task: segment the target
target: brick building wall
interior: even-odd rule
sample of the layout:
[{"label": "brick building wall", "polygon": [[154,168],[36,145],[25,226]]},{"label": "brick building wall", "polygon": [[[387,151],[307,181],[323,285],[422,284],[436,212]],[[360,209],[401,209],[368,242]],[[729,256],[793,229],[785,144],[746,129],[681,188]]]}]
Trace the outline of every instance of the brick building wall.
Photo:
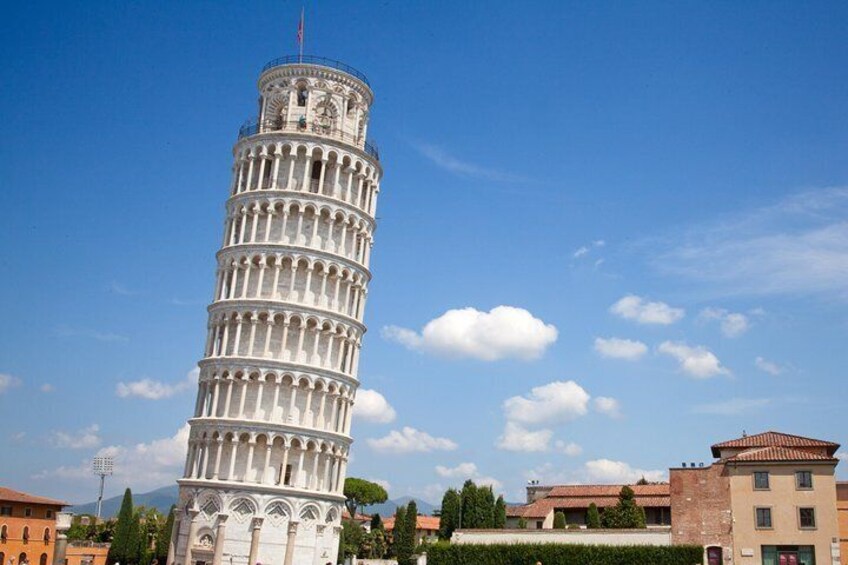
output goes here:
[{"label": "brick building wall", "polygon": [[732,542],[732,523],[730,493],[730,483],[724,464],[715,464],[708,467],[698,468],[670,468],[670,486],[671,506],[673,510],[672,527],[672,544],[694,544],[706,547],[714,546],[723,548],[724,555],[733,555]]}]

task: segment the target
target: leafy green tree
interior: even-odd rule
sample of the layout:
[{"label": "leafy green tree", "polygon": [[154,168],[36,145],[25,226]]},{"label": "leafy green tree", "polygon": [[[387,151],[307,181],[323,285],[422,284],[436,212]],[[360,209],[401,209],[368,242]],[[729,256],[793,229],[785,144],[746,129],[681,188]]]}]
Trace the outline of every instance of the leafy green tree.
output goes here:
[{"label": "leafy green tree", "polygon": [[343,548],[343,553],[342,560],[348,557],[357,555],[362,544],[365,532],[361,526],[356,522],[352,520],[343,520],[342,525],[342,538],[344,543],[339,546]]},{"label": "leafy green tree", "polygon": [[368,534],[371,538],[371,553],[369,557],[373,559],[383,559],[387,552],[387,540],[385,531],[381,524],[381,528],[374,529]]},{"label": "leafy green tree", "polygon": [[169,547],[171,535],[173,529],[175,518],[175,512],[176,506],[172,504],[165,523],[160,527],[156,537],[155,546],[155,558],[162,564],[166,563]]},{"label": "leafy green tree", "polygon": [[394,553],[398,561],[399,565],[406,565],[411,553],[410,547],[412,542],[407,540],[408,531],[406,525],[406,515],[407,511],[406,506],[400,506],[396,509],[394,525],[392,532],[393,539]]},{"label": "leafy green tree", "polygon": [[355,519],[357,510],[361,506],[365,506],[382,503],[386,501],[388,497],[386,490],[378,484],[359,478],[350,477],[345,480],[344,487],[344,494],[346,498],[345,504],[351,519]]},{"label": "leafy green tree", "polygon": [[385,530],[385,528],[379,513],[374,513],[371,518],[370,527],[371,531],[380,530]]},{"label": "leafy green tree", "polygon": [[527,522],[525,518],[524,517],[520,517],[518,521],[518,528],[521,529],[527,529]]},{"label": "leafy green tree", "polygon": [[566,520],[565,515],[562,511],[557,511],[554,516],[553,527],[555,529],[566,529]]},{"label": "leafy green tree", "polygon": [[401,560],[401,554],[398,555],[398,559],[399,565],[414,564],[412,558],[416,545],[416,533],[418,512],[415,500],[411,500],[407,506],[405,515],[404,528],[405,529],[403,555],[406,560],[404,561]]},{"label": "leafy green tree", "polygon": [[599,511],[597,506],[594,502],[589,505],[587,513],[587,528],[592,529],[597,529],[601,527],[601,519]]},{"label": "leafy green tree", "polygon": [[504,529],[506,526],[506,507],[504,499],[502,495],[499,495],[495,503],[494,514],[494,523],[493,527],[497,529]]},{"label": "leafy green tree", "polygon": [[634,529],[646,527],[646,523],[644,510],[636,504],[634,491],[628,486],[624,486],[621,490],[619,496],[619,500],[616,506],[607,508],[601,516],[601,523],[604,528],[613,528],[617,529],[630,528]]},{"label": "leafy green tree", "polygon": [[477,486],[472,480],[466,480],[461,491],[461,513],[458,528],[478,528],[481,520],[478,510],[478,505]]},{"label": "leafy green tree", "polygon": [[124,564],[137,563],[138,559],[138,520],[133,507],[131,490],[127,488],[124,495],[115,527],[112,541],[107,558],[109,564],[120,562]]},{"label": "leafy green tree", "polygon": [[636,485],[646,485],[650,484],[644,476],[644,474],[636,483]]},{"label": "leafy green tree", "polygon": [[447,490],[443,496],[441,505],[440,516],[439,538],[442,540],[449,540],[454,532],[459,526],[459,517],[461,501],[459,492],[452,488]]},{"label": "leafy green tree", "polygon": [[477,490],[477,501],[479,520],[478,528],[489,529],[494,528],[494,521],[495,499],[491,486],[480,486]]}]

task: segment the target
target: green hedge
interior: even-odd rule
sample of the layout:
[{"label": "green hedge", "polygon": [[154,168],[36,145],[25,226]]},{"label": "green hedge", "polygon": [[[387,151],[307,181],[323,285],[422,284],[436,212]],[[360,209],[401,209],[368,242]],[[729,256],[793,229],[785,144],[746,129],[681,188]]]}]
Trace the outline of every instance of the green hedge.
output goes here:
[{"label": "green hedge", "polygon": [[538,561],[545,565],[703,565],[703,548],[699,546],[614,546],[588,545],[540,544],[504,544],[502,545],[435,545],[429,548],[427,555],[428,565],[535,565]]}]

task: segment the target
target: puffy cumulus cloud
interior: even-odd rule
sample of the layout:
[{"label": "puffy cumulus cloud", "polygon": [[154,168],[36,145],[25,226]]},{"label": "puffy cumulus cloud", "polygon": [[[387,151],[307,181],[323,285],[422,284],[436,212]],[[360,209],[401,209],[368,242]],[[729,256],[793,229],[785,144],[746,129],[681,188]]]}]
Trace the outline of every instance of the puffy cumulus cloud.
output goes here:
[{"label": "puffy cumulus cloud", "polygon": [[628,463],[606,459],[596,459],[598,460],[587,461],[584,466],[583,473],[588,482],[606,484],[633,484],[643,477],[650,482],[662,481],[666,479],[666,471],[658,470],[645,470],[632,467]]},{"label": "puffy cumulus cloud", "polygon": [[473,480],[476,484],[486,486],[491,486],[494,491],[501,490],[503,486],[501,482],[493,477],[482,475],[479,471],[476,464],[469,462],[459,464],[455,467],[451,468],[439,465],[435,467],[435,471],[440,477],[462,481],[469,479]]},{"label": "puffy cumulus cloud", "polygon": [[573,457],[581,455],[584,449],[578,444],[573,442],[566,442],[558,439],[555,443],[555,449],[559,452],[563,453],[566,455]]},{"label": "puffy cumulus cloud", "polygon": [[408,348],[451,357],[465,357],[488,361],[494,361],[506,358],[515,358],[529,360],[539,358],[550,345],[556,341],[558,333],[555,326],[543,322],[524,309],[508,306],[498,306],[486,313],[471,307],[450,310],[426,324],[420,334],[412,330],[395,326],[385,326],[380,334],[386,339],[400,343]]},{"label": "puffy cumulus cloud", "polygon": [[369,481],[379,485],[384,488],[387,492],[388,493],[389,492],[391,488],[391,484],[389,481],[381,479],[369,478]]},{"label": "puffy cumulus cloud", "polygon": [[573,381],[556,381],[531,389],[530,395],[511,397],[504,401],[503,407],[507,419],[511,421],[526,424],[538,424],[571,421],[587,413],[590,396],[580,385]]},{"label": "puffy cumulus cloud", "polygon": [[622,359],[630,361],[634,361],[640,359],[647,352],[648,348],[643,342],[633,340],[616,338],[603,338],[597,337],[594,342],[594,348],[597,353],[604,357]]},{"label": "puffy cumulus cloud", "polygon": [[[190,426],[186,423],[173,436],[131,445],[113,445],[104,447],[97,451],[96,456],[114,457],[114,476],[117,482],[123,484],[131,484],[134,489],[141,491],[156,488],[173,481],[181,473],[185,463]],[[33,479],[60,480],[72,482],[91,481],[90,459],[86,459],[77,466],[62,466],[55,469],[43,471],[34,475]]]},{"label": "puffy cumulus cloud", "polygon": [[400,430],[391,430],[388,435],[381,438],[370,438],[366,440],[369,446],[374,450],[379,452],[401,454],[418,452],[449,451],[457,449],[457,444],[450,439],[434,437],[427,433],[411,427],[405,427]]},{"label": "puffy cumulus cloud", "polygon": [[8,374],[0,373],[0,394],[2,394],[13,388],[21,385],[21,380],[13,375]]},{"label": "puffy cumulus cloud", "polygon": [[176,383],[167,383],[146,378],[136,381],[126,382],[119,382],[116,386],[116,395],[121,398],[135,397],[154,400],[166,399],[189,389],[197,384],[199,373],[199,368],[195,368],[188,373],[185,379]]},{"label": "puffy cumulus cloud", "polygon": [[369,422],[380,423],[389,423],[395,420],[396,416],[396,412],[392,406],[388,403],[384,396],[375,390],[365,389],[360,389],[356,394],[355,406],[353,412],[353,417]]},{"label": "puffy cumulus cloud", "polygon": [[746,332],[750,326],[749,319],[745,314],[732,312],[725,309],[708,307],[702,310],[699,315],[699,319],[705,321],[719,321],[722,333],[727,337],[732,338],[738,337]]},{"label": "puffy cumulus cloud", "polygon": [[842,461],[847,461],[848,463],[848,452],[844,451],[840,451],[835,454],[836,458]]},{"label": "puffy cumulus cloud", "polygon": [[766,407],[772,403],[772,400],[768,398],[732,398],[727,400],[718,402],[698,405],[693,408],[694,413],[724,416],[730,416],[744,414],[748,414]]},{"label": "puffy cumulus cloud", "polygon": [[730,374],[729,370],[722,366],[717,356],[703,346],[697,346],[693,347],[681,342],[676,342],[666,341],[660,344],[658,351],[663,354],[670,356],[677,360],[681,370],[696,378],[709,378],[717,375],[726,374]]},{"label": "puffy cumulus cloud", "polygon": [[662,301],[651,302],[641,297],[631,294],[623,297],[610,307],[610,312],[624,319],[635,321],[641,324],[671,325],[684,317],[685,309],[672,307]]},{"label": "puffy cumulus cloud", "polygon": [[777,376],[781,374],[784,369],[779,365],[762,357],[759,356],[755,358],[755,366],[760,370],[769,374],[773,376]]},{"label": "puffy cumulus cloud", "polygon": [[612,418],[617,418],[621,417],[621,409],[619,401],[615,398],[599,396],[594,398],[593,402],[594,404],[595,410]]},{"label": "puffy cumulus cloud", "polygon": [[51,445],[56,448],[77,449],[81,449],[94,448],[99,446],[101,442],[98,425],[94,424],[78,431],[72,432],[59,430],[52,432],[49,440]]},{"label": "puffy cumulus cloud", "polygon": [[503,434],[498,438],[496,445],[499,449],[508,451],[525,452],[543,452],[548,450],[550,442],[553,436],[553,432],[548,429],[544,429],[532,431],[525,428],[515,422],[507,421],[505,427]]}]

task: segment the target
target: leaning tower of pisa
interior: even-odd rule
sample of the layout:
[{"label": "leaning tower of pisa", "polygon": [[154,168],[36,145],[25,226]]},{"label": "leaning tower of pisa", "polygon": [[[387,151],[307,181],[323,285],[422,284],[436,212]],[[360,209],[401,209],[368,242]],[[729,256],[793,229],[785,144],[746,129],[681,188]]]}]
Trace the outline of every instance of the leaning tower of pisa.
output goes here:
[{"label": "leaning tower of pisa", "polygon": [[199,389],[191,429],[168,565],[294,565],[335,563],[344,497],[342,493],[351,439],[349,435],[359,360],[377,197],[382,170],[376,149],[367,140],[368,115],[373,95],[365,75],[340,62],[316,57],[276,59],[265,66],[259,77],[259,116],[241,127],[234,149],[233,179],[227,204],[222,245],[217,254],[217,282],[209,311],[208,336],[200,366]]}]

